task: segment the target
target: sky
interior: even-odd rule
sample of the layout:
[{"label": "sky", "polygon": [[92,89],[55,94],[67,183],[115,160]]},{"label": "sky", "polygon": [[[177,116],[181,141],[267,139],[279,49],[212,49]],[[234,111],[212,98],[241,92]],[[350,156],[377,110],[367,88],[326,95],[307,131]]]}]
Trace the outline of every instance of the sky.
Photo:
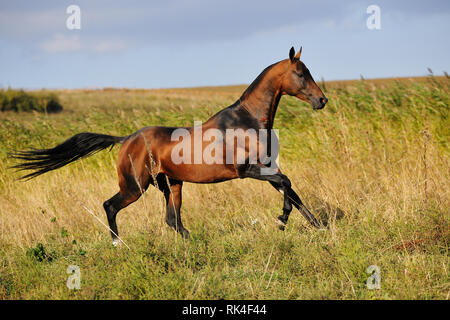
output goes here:
[{"label": "sky", "polygon": [[[427,74],[430,67],[436,75],[442,75],[444,71],[450,72],[450,0],[409,1],[353,0],[340,1],[332,0],[303,1],[299,0],[262,0],[256,1],[234,0],[218,0],[114,1],[98,0],[12,1],[0,0],[0,87],[32,89],[49,88],[101,88],[105,87],[160,88],[244,84],[250,83],[268,65],[287,58],[291,47],[303,47],[301,60],[307,65],[316,80],[334,80],[368,78],[418,76]],[[72,18],[66,11],[71,4],[80,7],[80,29],[67,29],[67,20]],[[366,24],[371,15],[366,9],[371,5],[377,5],[380,10],[380,29],[369,29]]]}]

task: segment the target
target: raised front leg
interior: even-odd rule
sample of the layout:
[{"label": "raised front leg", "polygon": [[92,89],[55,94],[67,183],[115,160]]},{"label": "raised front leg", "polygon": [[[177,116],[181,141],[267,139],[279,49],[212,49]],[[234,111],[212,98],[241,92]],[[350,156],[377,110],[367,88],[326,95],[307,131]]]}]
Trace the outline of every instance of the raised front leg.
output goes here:
[{"label": "raised front leg", "polygon": [[269,181],[271,185],[275,187],[278,191],[282,193],[284,197],[283,208],[283,214],[279,216],[277,222],[278,222],[278,226],[280,230],[284,230],[286,226],[290,214],[292,210],[292,202],[289,198],[289,190],[293,190],[290,188],[285,188],[281,185],[271,181]]},{"label": "raised front leg", "polygon": [[[307,220],[311,225],[317,228],[321,228],[321,225],[314,216],[307,208],[302,202],[297,193],[290,188],[286,192],[278,185],[276,183],[270,182],[273,187],[284,194],[284,198],[286,203],[286,197],[290,203],[294,205]],[[283,207],[283,215],[279,216],[278,219],[280,222],[280,229],[283,230],[287,222],[289,217],[290,211],[285,210],[286,204],[284,209]],[[292,211],[292,205],[291,208]]]},{"label": "raised front leg", "polygon": [[288,199],[289,190],[291,190],[291,184],[290,180],[277,169],[276,170],[270,169],[266,167],[262,167],[258,165],[243,165],[238,168],[240,178],[252,178],[264,181],[268,181],[280,191],[284,194],[283,215],[278,218],[280,230],[284,230],[285,225],[288,219],[289,215],[292,210],[292,201]]},{"label": "raised front leg", "polygon": [[304,205],[297,194],[292,190],[290,181],[287,176],[281,173],[279,169],[272,170],[272,173],[269,168],[258,166],[260,165],[249,164],[238,166],[239,178],[252,178],[265,181],[269,181],[278,191],[282,192],[284,196],[283,215],[279,216],[278,220],[280,223],[280,229],[283,230],[288,220],[290,212],[292,211],[292,205],[294,205],[307,220],[312,225],[315,227],[320,228],[320,224],[314,216]]}]

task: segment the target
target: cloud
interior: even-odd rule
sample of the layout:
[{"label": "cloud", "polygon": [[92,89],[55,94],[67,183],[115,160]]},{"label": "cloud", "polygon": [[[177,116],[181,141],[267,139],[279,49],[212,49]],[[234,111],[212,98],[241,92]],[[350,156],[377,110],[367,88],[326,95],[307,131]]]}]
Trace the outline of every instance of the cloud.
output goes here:
[{"label": "cloud", "polygon": [[[94,53],[119,52],[129,49],[140,49],[148,47],[193,47],[204,45],[250,40],[255,37],[274,38],[281,34],[290,36],[293,40],[299,42],[311,35],[317,34],[319,29],[337,30],[341,31],[365,28],[366,8],[373,0],[350,0],[345,2],[332,0],[303,1],[297,0],[279,0],[275,3],[271,0],[248,1],[236,0],[219,0],[212,2],[208,0],[190,0],[144,1],[130,0],[123,2],[76,0],[81,9],[81,30],[68,31],[66,27],[66,19],[70,16],[65,12],[70,2],[42,0],[38,2],[16,0],[12,2],[0,2],[0,38],[33,54],[36,48],[47,53],[80,52],[84,51]],[[398,22],[405,21],[415,21],[424,16],[431,16],[450,11],[450,1],[429,0],[425,2],[400,0],[396,1],[379,0],[375,1],[381,8],[382,25],[385,26],[389,18]]]},{"label": "cloud", "polygon": [[[281,31],[293,32],[304,26],[309,26],[305,32],[314,33],[317,27],[326,26],[330,28],[358,23],[366,17],[365,9],[373,0],[351,1],[320,0],[316,1],[280,0],[275,3],[271,0],[248,1],[236,0],[219,1],[199,0],[184,1],[178,0],[156,1],[144,1],[130,0],[126,2],[114,2],[102,0],[93,1],[77,0],[77,4],[81,9],[81,29],[79,33],[83,40],[88,38],[91,43],[83,43],[81,49],[102,52],[119,51],[125,49],[124,45],[110,38],[125,39],[128,44],[134,44],[139,46],[194,45],[249,38],[256,35],[275,34]],[[44,46],[54,52],[55,48],[74,52],[78,46],[62,42],[67,39],[51,39],[52,35],[67,32],[65,22],[68,17],[66,10],[68,2],[42,0],[38,2],[18,0],[1,4],[0,19],[0,36],[19,41],[27,40],[33,43],[54,42]],[[419,15],[433,14],[448,11],[450,7],[450,1],[429,0],[425,2],[400,0],[396,1],[376,0],[383,14],[399,13],[411,19]]]},{"label": "cloud", "polygon": [[87,39],[83,41],[82,40],[79,34],[73,35],[62,34],[58,33],[53,35],[50,39],[42,41],[39,45],[39,48],[46,53],[54,54],[61,53],[67,53],[85,51],[89,52],[102,53],[118,52],[126,49],[127,45],[125,41],[119,39],[109,40],[103,40],[99,41],[95,39]]},{"label": "cloud", "polygon": [[[252,2],[237,0],[220,1],[198,0],[187,1],[171,0],[162,2],[150,1],[131,1],[126,2],[88,1],[78,0],[77,4],[81,9],[81,33],[101,41],[112,35],[151,45],[157,45],[170,43],[195,44],[249,37],[258,33],[268,32],[311,21],[320,21],[330,16],[335,17],[344,14],[345,6],[336,5],[333,0],[324,0],[317,3],[301,3],[297,0],[284,0],[274,5],[273,1],[263,0]],[[66,11],[67,3],[53,1],[27,2],[19,1],[3,5],[0,15],[0,35],[13,39],[46,41],[52,34],[65,32],[65,22],[68,17]]]},{"label": "cloud", "polygon": [[54,53],[73,52],[80,51],[83,47],[79,35],[73,35],[55,34],[51,39],[44,41],[40,44],[40,48],[47,53]]},{"label": "cloud", "polygon": [[127,48],[125,41],[121,40],[105,40],[93,45],[92,50],[99,53],[116,52],[124,50]]}]

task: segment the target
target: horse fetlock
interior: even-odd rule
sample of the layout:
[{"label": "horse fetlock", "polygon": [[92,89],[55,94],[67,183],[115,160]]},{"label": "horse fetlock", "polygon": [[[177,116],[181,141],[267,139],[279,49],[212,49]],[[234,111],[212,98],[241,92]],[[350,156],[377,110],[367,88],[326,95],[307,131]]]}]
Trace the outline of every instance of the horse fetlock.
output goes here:
[{"label": "horse fetlock", "polygon": [[284,220],[284,216],[282,215],[283,216],[279,216],[276,222],[277,222],[278,228],[283,231],[285,230],[286,224],[287,221]]},{"label": "horse fetlock", "polygon": [[114,238],[116,239],[113,239],[112,244],[114,247],[118,247],[121,243],[121,242],[118,238]]},{"label": "horse fetlock", "polygon": [[171,227],[176,228],[176,223],[175,218],[169,215],[167,215],[166,218],[166,223]]}]

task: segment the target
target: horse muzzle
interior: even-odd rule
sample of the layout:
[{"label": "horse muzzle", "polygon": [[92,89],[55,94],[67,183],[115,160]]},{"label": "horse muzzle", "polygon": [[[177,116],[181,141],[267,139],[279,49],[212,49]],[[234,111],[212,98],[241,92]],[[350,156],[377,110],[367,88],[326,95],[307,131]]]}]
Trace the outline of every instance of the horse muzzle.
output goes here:
[{"label": "horse muzzle", "polygon": [[315,100],[312,104],[312,106],[314,110],[318,110],[323,109],[328,101],[328,100],[325,96]]}]

